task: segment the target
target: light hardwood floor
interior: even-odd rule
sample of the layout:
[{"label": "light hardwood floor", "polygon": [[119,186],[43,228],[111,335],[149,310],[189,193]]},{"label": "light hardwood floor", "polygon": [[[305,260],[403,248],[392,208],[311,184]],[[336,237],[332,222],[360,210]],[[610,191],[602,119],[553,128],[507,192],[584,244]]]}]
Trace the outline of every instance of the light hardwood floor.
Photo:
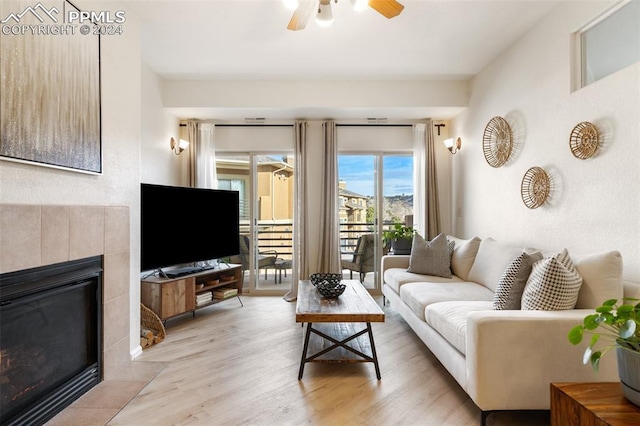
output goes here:
[{"label": "light hardwood floor", "polygon": [[[197,311],[195,318],[187,315],[168,321],[166,340],[145,350],[129,369],[123,370],[121,380],[103,382],[51,421],[48,425],[282,425],[476,425],[480,424],[480,411],[418,338],[390,306],[385,306],[386,322],[372,324],[382,377],[381,381],[376,380],[373,364],[306,364],[303,380],[297,381],[302,345],[302,327],[295,320],[295,305],[278,297],[244,297],[244,308],[234,299]],[[549,425],[549,412],[501,412],[490,415],[487,425]],[[381,297],[375,299],[381,304]]]}]

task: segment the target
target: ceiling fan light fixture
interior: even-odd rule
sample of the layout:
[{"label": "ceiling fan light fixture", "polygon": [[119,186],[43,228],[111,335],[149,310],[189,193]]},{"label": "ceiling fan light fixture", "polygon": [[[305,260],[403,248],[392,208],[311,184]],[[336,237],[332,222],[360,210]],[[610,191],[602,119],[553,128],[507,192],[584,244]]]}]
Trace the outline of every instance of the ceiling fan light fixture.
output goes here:
[{"label": "ceiling fan light fixture", "polygon": [[299,4],[299,0],[282,0],[282,2],[287,9],[291,10],[295,10],[298,8]]},{"label": "ceiling fan light fixture", "polygon": [[330,26],[333,22],[334,18],[333,17],[331,5],[330,0],[326,0],[326,3],[322,0],[321,1],[318,8],[318,12],[316,15],[316,21],[319,26],[326,27]]},{"label": "ceiling fan light fixture", "polygon": [[368,7],[368,0],[350,0],[351,3],[355,12],[360,12],[364,10]]}]

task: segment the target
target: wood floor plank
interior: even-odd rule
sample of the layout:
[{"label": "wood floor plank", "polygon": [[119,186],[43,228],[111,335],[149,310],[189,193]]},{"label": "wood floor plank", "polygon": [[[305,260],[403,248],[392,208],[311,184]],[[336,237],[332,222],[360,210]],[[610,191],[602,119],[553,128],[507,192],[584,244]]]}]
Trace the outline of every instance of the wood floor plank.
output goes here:
[{"label": "wood floor plank", "polygon": [[[480,420],[480,412],[454,380],[391,307],[384,307],[386,322],[372,324],[382,377],[378,382],[374,368],[371,363],[310,363],[306,365],[303,380],[297,380],[302,347],[303,328],[295,320],[295,303],[286,302],[281,297],[254,297],[244,296],[244,306],[228,301],[198,311],[195,317],[187,316],[175,318],[167,322],[167,336],[163,342],[146,349],[136,362],[162,362],[167,366],[107,424],[112,425],[245,425],[477,425]],[[498,413],[489,417],[489,425],[548,425],[548,417],[524,413],[503,423]],[[381,305],[381,296],[375,300]]]}]

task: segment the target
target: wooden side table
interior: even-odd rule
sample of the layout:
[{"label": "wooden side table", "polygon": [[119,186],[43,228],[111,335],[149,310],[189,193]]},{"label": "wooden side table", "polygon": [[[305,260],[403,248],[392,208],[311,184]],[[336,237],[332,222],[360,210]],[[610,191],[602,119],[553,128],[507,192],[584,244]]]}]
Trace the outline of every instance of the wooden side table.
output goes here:
[{"label": "wooden side table", "polygon": [[551,426],[592,426],[600,425],[623,426],[640,425],[640,407],[629,402],[623,395],[619,382],[598,382],[594,383],[551,383],[550,395],[551,401]]}]

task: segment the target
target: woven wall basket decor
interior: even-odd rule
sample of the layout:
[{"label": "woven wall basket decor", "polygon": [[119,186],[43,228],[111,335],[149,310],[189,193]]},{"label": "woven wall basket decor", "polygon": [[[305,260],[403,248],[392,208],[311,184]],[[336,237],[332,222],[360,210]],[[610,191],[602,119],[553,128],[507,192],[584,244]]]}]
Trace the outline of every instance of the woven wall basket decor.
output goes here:
[{"label": "woven wall basket decor", "polygon": [[504,165],[511,155],[513,147],[513,132],[507,121],[503,117],[496,116],[489,121],[485,128],[483,136],[483,151],[485,158],[489,165],[496,168]]},{"label": "woven wall basket decor", "polygon": [[537,208],[544,204],[550,192],[551,182],[547,173],[541,167],[531,167],[524,175],[521,185],[521,194],[523,202],[528,208],[533,209]]},{"label": "woven wall basket decor", "polygon": [[585,159],[592,157],[598,150],[600,143],[600,134],[598,128],[593,124],[589,122],[581,122],[575,126],[570,135],[569,144],[571,151],[576,158]]}]

